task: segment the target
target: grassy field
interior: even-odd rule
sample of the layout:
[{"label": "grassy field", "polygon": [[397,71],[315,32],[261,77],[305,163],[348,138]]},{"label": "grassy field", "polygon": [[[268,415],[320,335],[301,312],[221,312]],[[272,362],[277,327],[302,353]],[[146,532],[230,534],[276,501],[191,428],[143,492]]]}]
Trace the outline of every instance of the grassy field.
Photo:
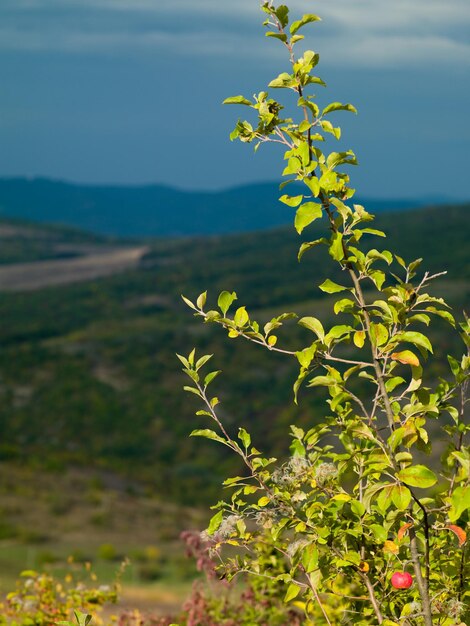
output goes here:
[{"label": "grassy field", "polygon": [[90,563],[97,580],[95,585],[111,584],[119,578],[122,588],[118,605],[108,607],[107,614],[113,614],[131,607],[157,614],[167,614],[178,609],[190,591],[192,583],[198,576],[194,562],[185,556],[185,547],[179,536],[181,531],[190,528],[203,528],[207,522],[208,513],[162,501],[145,492],[140,485],[124,481],[117,475],[107,472],[86,471],[82,468],[71,468],[64,473],[39,471],[26,467],[20,468],[14,464],[2,463],[0,467],[0,597],[15,589],[16,580],[23,570],[47,571],[60,582],[69,574],[83,576],[84,564]]}]

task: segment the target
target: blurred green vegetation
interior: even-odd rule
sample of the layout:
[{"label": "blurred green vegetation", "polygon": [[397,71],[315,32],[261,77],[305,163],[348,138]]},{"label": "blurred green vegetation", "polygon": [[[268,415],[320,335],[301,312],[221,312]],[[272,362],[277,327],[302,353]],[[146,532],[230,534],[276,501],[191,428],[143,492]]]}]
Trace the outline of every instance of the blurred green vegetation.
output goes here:
[{"label": "blurred green vegetation", "polygon": [[44,227],[21,220],[9,220],[2,218],[0,222],[0,265],[29,262],[44,260],[73,258],[82,255],[87,246],[94,245],[100,245],[107,242],[112,243],[114,239],[89,233],[69,227],[54,225]]},{"label": "blurred green vegetation", "polygon": [[[228,340],[221,329],[202,325],[181,302],[180,293],[193,298],[206,289],[213,306],[221,289],[234,290],[253,318],[265,321],[282,312],[293,311],[303,315],[314,314],[328,323],[332,303],[317,287],[327,276],[341,283],[341,273],[330,275],[332,264],[325,250],[314,249],[297,262],[299,239],[292,229],[285,228],[240,235],[155,240],[138,269],[95,281],[20,293],[2,293],[0,303],[0,459],[58,472],[71,465],[108,468],[152,486],[166,498],[188,504],[216,499],[222,477],[238,471],[237,462],[215,443],[187,437],[192,428],[205,426],[204,418],[193,416],[198,402],[182,393],[183,378],[175,353],[188,353],[192,346],[205,353],[214,353],[214,368],[225,371],[214,387],[222,401],[222,413],[228,429],[244,425],[253,435],[255,445],[274,455],[286,450],[289,423],[309,424],[324,410],[324,398],[312,392],[303,393],[298,407],[292,404],[292,386],[297,370],[296,363],[241,340]],[[468,301],[470,205],[437,207],[400,213],[381,214],[375,224],[390,235],[386,240],[370,236],[370,247],[389,248],[409,260],[424,256],[423,270],[449,272],[435,284],[434,292],[447,298],[458,318]],[[436,376],[443,370],[445,355],[461,349],[444,322],[437,320],[431,333],[438,354],[430,374]],[[280,345],[300,346],[310,332],[297,326],[293,321],[280,336]],[[61,231],[62,244],[70,237],[65,230]],[[24,260],[31,260],[31,253],[24,251]],[[22,260],[20,247],[15,259]],[[308,238],[315,239],[314,228]]]}]

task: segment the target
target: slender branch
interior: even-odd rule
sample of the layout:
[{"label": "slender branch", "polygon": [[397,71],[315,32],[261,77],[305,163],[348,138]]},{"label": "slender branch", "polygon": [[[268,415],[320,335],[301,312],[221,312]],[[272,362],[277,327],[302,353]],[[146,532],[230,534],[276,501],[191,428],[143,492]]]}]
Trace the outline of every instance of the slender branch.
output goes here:
[{"label": "slender branch", "polygon": [[[468,385],[468,380],[461,385],[460,392],[461,396],[460,399],[460,403],[459,418],[464,419],[465,413],[465,406],[467,401],[466,396]],[[452,493],[458,471],[457,466],[455,466],[451,481],[449,487],[449,495]],[[459,434],[458,439],[456,445],[456,451],[460,451],[463,443],[464,433],[462,430]]]},{"label": "slender branch", "polygon": [[207,407],[212,418],[217,424],[226,439],[227,442],[233,450],[240,454],[245,460],[246,456],[245,454],[236,441],[233,440],[227,432],[223,424],[220,420],[206,394],[205,390],[198,381],[195,383],[206,406]]},{"label": "slender branch", "polygon": [[423,578],[421,570],[420,555],[417,546],[417,542],[415,530],[413,526],[409,527],[410,547],[410,551],[414,569],[416,580],[422,601],[422,606],[425,626],[433,626],[432,614],[431,610],[428,590],[425,579]]},{"label": "slender branch", "polygon": [[465,564],[467,549],[463,547],[460,561],[459,574],[459,583],[458,596],[458,600],[461,601],[463,595],[465,583]]},{"label": "slender branch", "polygon": [[[252,477],[256,479],[261,488],[273,499],[275,499],[275,495],[273,491],[256,471],[249,457],[236,441],[233,440],[228,433],[216,413],[208,397],[204,388],[197,381],[196,385],[207,408],[212,418],[217,424],[227,441],[227,443],[236,453],[240,455],[248,469],[249,469]],[[291,515],[296,516],[296,512],[293,506],[282,503],[284,507]]]},{"label": "slender branch", "polygon": [[285,143],[284,144],[291,149],[295,146],[294,145],[293,143],[288,141],[283,132],[277,127],[276,126],[275,133],[275,134],[279,136],[281,139],[281,143]]},{"label": "slender branch", "polygon": [[374,365],[375,364],[364,361],[358,361],[341,358],[328,354],[323,354],[322,356],[327,360],[329,360],[343,363],[353,365],[358,365],[364,367],[374,367]]},{"label": "slender branch", "polygon": [[[384,406],[390,431],[393,432],[395,428],[393,412],[391,405],[389,396],[385,386],[385,381],[375,349],[372,349],[372,354],[374,361],[374,368],[376,375],[378,385]],[[367,333],[370,340],[372,339],[371,330],[371,322],[369,314],[365,306],[365,301],[361,285],[352,267],[348,269],[348,270],[354,285],[358,300],[362,310]]]},{"label": "slender branch", "polygon": [[369,597],[371,603],[377,618],[379,624],[382,624],[384,620],[375,594],[374,589],[370,580],[368,576],[362,573],[361,572],[361,577],[367,589]]},{"label": "slender branch", "polygon": [[[369,599],[371,603],[377,618],[379,624],[383,623],[384,619],[381,612],[377,598],[376,599],[374,588],[369,578],[366,573],[361,571],[358,566],[351,562],[352,567],[359,576],[365,585],[369,596]],[[342,557],[341,553],[333,546],[331,546],[331,550],[337,554],[338,556]]]},{"label": "slender branch", "polygon": [[426,581],[426,586],[429,590],[430,578],[430,545],[429,522],[428,513],[426,508],[420,501],[411,488],[407,486],[412,496],[413,500],[417,503],[421,510],[423,514],[423,523],[425,539],[425,559]]},{"label": "slender branch", "polygon": [[326,621],[329,626],[332,626],[331,622],[325,610],[322,603],[317,590],[315,586],[312,582],[310,576],[307,576],[308,583],[311,590],[319,606]]},{"label": "slender branch", "polygon": [[[253,338],[242,330],[237,330],[239,336],[251,342],[264,347],[271,351],[292,356],[296,356],[296,351],[288,350],[269,345],[265,340]],[[355,365],[363,367],[375,367],[374,364],[366,361],[358,361],[334,356],[328,353],[319,353],[320,357],[326,360],[342,363],[350,365]],[[214,320],[225,328],[230,328],[223,320]],[[196,309],[199,314],[206,319],[206,313],[201,309]]]},{"label": "slender branch", "polygon": [[[410,528],[410,550],[411,554],[418,586],[423,605],[423,609],[425,626],[432,626],[432,616],[428,591],[429,571],[429,530],[427,514],[425,507],[421,504],[417,498],[413,496],[423,512],[425,526],[426,546],[426,581],[422,576],[419,552],[417,546],[416,534],[413,527]],[[385,384],[384,372],[381,368],[376,349],[372,347],[372,354],[374,362],[374,367],[380,396],[383,402],[390,432],[393,432],[395,428],[393,411],[391,405],[390,398],[386,389]],[[364,323],[371,346],[373,346],[371,327],[371,320],[366,305],[360,281],[351,263],[347,263],[347,268],[353,283],[355,290],[356,297],[363,314]],[[324,196],[322,200],[329,217],[332,230],[338,231],[330,210],[328,198]],[[343,241],[344,257],[349,258],[346,247]]]}]

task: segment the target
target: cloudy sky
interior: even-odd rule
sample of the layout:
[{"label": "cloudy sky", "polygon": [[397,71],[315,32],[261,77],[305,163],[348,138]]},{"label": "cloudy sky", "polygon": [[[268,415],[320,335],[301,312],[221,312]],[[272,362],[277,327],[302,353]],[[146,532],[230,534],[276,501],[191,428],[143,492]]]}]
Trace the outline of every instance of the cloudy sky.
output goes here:
[{"label": "cloudy sky", "polygon": [[[226,96],[261,91],[274,76],[288,68],[281,44],[264,36],[258,0],[0,0],[0,176],[26,175],[95,183],[162,183],[187,188],[220,188],[247,182],[278,179],[282,166],[280,152],[265,145],[255,156],[250,147],[229,143],[228,135],[239,113],[236,107],[220,106]],[[318,73],[329,86],[318,94],[320,104],[338,100],[355,103],[360,115],[336,114],[344,132],[341,147],[354,149],[361,165],[352,172],[354,184],[363,195],[386,197],[443,197],[468,199],[470,131],[470,3],[466,0],[291,0],[291,13],[316,12],[324,21],[305,28],[308,46],[322,55]]]}]

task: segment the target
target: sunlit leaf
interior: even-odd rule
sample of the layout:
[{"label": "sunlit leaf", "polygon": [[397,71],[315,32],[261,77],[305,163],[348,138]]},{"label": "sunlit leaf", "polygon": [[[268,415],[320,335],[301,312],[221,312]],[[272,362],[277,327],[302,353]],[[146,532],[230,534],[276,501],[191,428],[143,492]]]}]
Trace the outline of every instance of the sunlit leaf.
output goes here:
[{"label": "sunlit leaf", "polygon": [[437,483],[437,478],[433,471],[423,465],[413,465],[403,469],[398,472],[397,477],[403,482],[411,486],[421,488],[427,488],[432,486]]}]

